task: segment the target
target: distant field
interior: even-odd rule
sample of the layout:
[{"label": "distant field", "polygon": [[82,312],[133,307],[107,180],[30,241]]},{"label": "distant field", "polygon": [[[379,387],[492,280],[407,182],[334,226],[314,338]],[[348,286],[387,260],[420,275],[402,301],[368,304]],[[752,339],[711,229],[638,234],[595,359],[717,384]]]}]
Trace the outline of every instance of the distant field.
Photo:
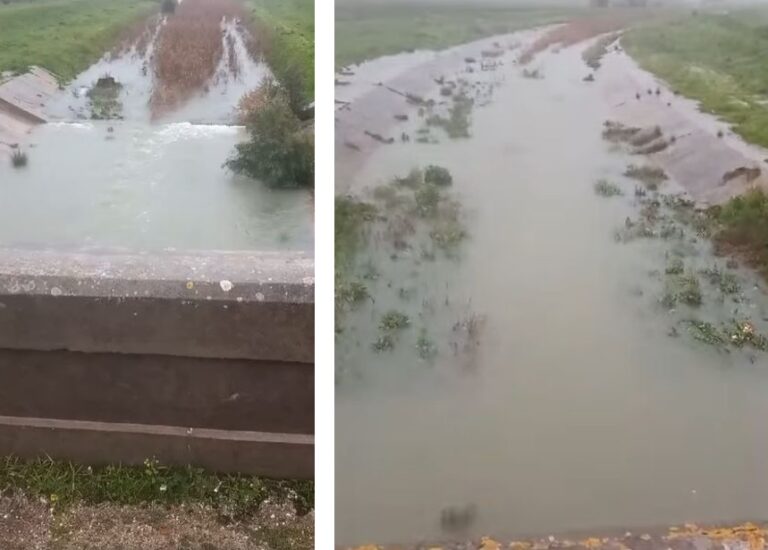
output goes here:
[{"label": "distant field", "polygon": [[420,48],[439,49],[493,35],[511,32],[525,28],[564,21],[576,15],[589,13],[587,9],[551,8],[502,7],[468,2],[464,5],[438,5],[416,4],[407,5],[373,4],[358,5],[344,4],[336,6],[336,64],[342,66],[382,56]]},{"label": "distant field", "polygon": [[123,27],[141,16],[159,9],[159,2],[152,0],[36,0],[0,3],[0,71],[23,71],[30,65],[39,65],[55,73],[64,81],[69,80],[100,58],[103,53],[113,45],[116,36]]},{"label": "distant field", "polygon": [[768,8],[735,11],[725,14],[701,14],[667,22],[638,27],[628,32],[623,39],[624,47],[645,69],[657,74],[683,95],[700,101],[704,110],[720,117],[734,126],[734,130],[748,141],[768,147],[768,43]]},{"label": "distant field", "polygon": [[294,66],[301,70],[309,99],[313,96],[314,82],[314,0],[245,0],[255,17],[265,25],[270,33],[271,46],[267,53],[268,61],[278,79]]}]

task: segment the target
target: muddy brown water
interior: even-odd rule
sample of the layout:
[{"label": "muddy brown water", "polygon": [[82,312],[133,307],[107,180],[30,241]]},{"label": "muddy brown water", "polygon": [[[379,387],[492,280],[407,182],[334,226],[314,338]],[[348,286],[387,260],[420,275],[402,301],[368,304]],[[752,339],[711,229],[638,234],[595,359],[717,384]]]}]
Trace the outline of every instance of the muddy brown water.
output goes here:
[{"label": "muddy brown water", "polygon": [[[232,173],[222,165],[234,152],[236,144],[249,139],[244,129],[236,125],[235,109],[240,96],[258,86],[271,72],[265,63],[250,56],[245,45],[245,29],[234,20],[222,20],[222,40],[225,47],[231,42],[233,55],[224,55],[211,82],[180,107],[157,118],[152,118],[149,104],[153,85],[152,59],[161,19],[145,49],[132,45],[123,51],[108,54],[77,77],[45,105],[44,112],[52,122],[35,127],[21,144],[30,159],[26,168],[14,169],[4,156],[0,163],[0,246],[139,249],[309,250],[313,248],[312,196],[305,190],[272,190],[261,183]],[[106,74],[119,81],[122,120],[91,121],[87,89]]]},{"label": "muddy brown water", "polygon": [[[768,412],[768,355],[757,351],[717,349],[695,340],[683,331],[675,338],[668,333],[682,319],[697,317],[717,323],[748,316],[759,331],[768,332],[768,303],[763,284],[750,270],[735,270],[743,293],[740,303],[725,299],[703,281],[704,304],[699,308],[663,308],[659,303],[671,243],[656,238],[619,244],[612,237],[628,216],[638,215],[631,182],[621,176],[628,163],[637,161],[601,140],[602,123],[613,114],[601,94],[582,80],[588,72],[577,46],[540,55],[533,64],[545,77],[539,80],[523,78],[507,53],[505,66],[493,75],[473,76],[497,81],[491,104],[473,110],[472,139],[451,141],[441,136],[439,145],[401,143],[375,148],[344,192],[370,198],[370,189],[418,166],[441,164],[454,174],[453,192],[461,198],[470,235],[458,259],[419,260],[415,251],[404,251],[393,262],[389,245],[375,240],[358,258],[357,274],[375,270],[379,278],[366,281],[375,301],[347,314],[336,346],[336,532],[338,544],[407,542],[489,534],[501,537],[591,529],[656,525],[687,521],[723,521],[768,515],[768,484],[764,472],[768,457],[764,420]],[[453,323],[471,312],[486,317],[479,351],[470,368],[453,356],[448,345]],[[412,322],[390,353],[373,352],[380,316],[392,308],[408,314]],[[442,508],[475,504],[475,522],[460,533],[444,532],[439,521]],[[683,259],[692,271],[722,264],[705,240],[686,237],[691,252]],[[428,329],[440,351],[432,363],[420,360],[414,346],[421,327]],[[618,182],[627,194],[612,200],[596,196],[592,186],[599,177]],[[680,191],[669,181],[664,192]]]}]

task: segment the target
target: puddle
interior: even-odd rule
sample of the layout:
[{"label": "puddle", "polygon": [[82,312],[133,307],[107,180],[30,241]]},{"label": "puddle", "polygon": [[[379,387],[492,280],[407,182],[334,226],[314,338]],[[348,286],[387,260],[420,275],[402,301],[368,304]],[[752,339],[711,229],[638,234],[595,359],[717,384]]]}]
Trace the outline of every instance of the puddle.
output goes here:
[{"label": "puddle", "polygon": [[[699,275],[703,305],[663,307],[665,268],[677,243],[659,238],[617,242],[613,234],[641,209],[633,193],[635,183],[621,174],[639,158],[622,153],[601,138],[603,121],[611,118],[612,106],[584,78],[588,71],[576,47],[539,54],[530,68],[540,70],[541,79],[523,78],[507,52],[502,69],[481,78],[498,82],[491,102],[472,111],[471,139],[439,139],[439,144],[396,143],[373,148],[345,191],[370,199],[372,189],[415,168],[433,164],[447,167],[455,177],[451,192],[461,200],[469,236],[456,257],[424,261],[416,246],[392,256],[392,244],[372,234],[371,245],[359,255],[357,270],[373,298],[345,316],[337,343],[336,438],[336,533],[339,544],[409,542],[490,534],[501,538],[603,528],[734,520],[768,514],[768,484],[762,480],[768,453],[762,421],[768,414],[768,354],[745,348],[724,351],[695,340],[679,323],[692,316],[719,323],[747,314],[759,331],[768,332],[768,303],[763,284],[749,270],[733,269],[742,293],[737,303]],[[457,359],[450,342],[454,323],[470,312],[484,319],[479,349],[470,364]],[[382,315],[393,309],[408,315],[412,325],[399,332],[394,350],[376,353],[373,348]],[[696,273],[715,264],[725,270],[725,259],[712,257],[709,245],[686,228],[684,266]],[[458,533],[441,528],[442,510],[473,507],[475,520]],[[432,362],[420,359],[416,342],[423,326],[430,332],[438,351]],[[422,122],[403,101],[410,120],[392,131],[369,127],[384,135],[414,132]],[[621,186],[623,197],[598,197],[593,186],[602,178]],[[666,182],[661,192],[677,192],[674,182]],[[361,109],[368,103],[352,104],[349,116]]]}]

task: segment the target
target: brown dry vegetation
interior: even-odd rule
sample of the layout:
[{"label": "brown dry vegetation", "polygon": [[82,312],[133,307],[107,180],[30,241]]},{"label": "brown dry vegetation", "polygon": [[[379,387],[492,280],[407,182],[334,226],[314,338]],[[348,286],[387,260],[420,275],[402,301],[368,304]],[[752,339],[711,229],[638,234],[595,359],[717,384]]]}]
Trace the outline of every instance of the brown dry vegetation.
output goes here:
[{"label": "brown dry vegetation", "polygon": [[638,17],[634,12],[614,12],[610,14],[577,19],[557,27],[546,33],[527,48],[522,54],[519,60],[521,64],[526,64],[533,60],[536,54],[554,45],[569,46],[604,33],[614,32],[628,25],[632,20]]},{"label": "brown dry vegetation", "polygon": [[160,33],[154,63],[156,82],[151,101],[154,114],[158,114],[176,106],[198,90],[203,88],[213,76],[223,54],[221,23],[222,18],[238,18],[245,20],[247,15],[242,5],[234,0],[184,0],[170,17]]},{"label": "brown dry vegetation", "polygon": [[137,51],[140,55],[144,55],[158,27],[160,20],[157,14],[149,17],[143,17],[138,19],[121,31],[120,35],[115,45],[110,52],[113,55],[118,55],[130,50],[131,47],[135,46]]}]

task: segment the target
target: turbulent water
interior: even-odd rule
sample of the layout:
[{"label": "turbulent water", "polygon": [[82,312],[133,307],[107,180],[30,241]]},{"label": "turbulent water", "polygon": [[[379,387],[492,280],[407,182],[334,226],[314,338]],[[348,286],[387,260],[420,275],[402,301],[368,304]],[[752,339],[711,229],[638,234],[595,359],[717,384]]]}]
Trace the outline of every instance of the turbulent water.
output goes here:
[{"label": "turbulent water", "polygon": [[[186,249],[291,249],[307,251],[312,250],[312,199],[306,191],[272,191],[259,182],[235,175],[222,166],[238,143],[248,138],[242,128],[234,125],[236,104],[243,94],[257,87],[270,72],[266,64],[252,58],[245,48],[243,29],[236,21],[222,21],[223,58],[211,83],[181,107],[153,121],[149,105],[153,84],[152,58],[162,21],[158,22],[144,48],[137,43],[121,52],[108,54],[76,78],[45,109],[54,122],[36,127],[25,146],[30,162],[24,169],[13,169],[9,163],[0,163],[0,245],[13,246],[115,247],[148,250],[171,248]],[[91,121],[87,90],[105,74],[119,81],[122,120]]]},{"label": "turbulent water", "polygon": [[[366,280],[375,301],[347,314],[337,343],[336,440],[336,532],[339,543],[404,542],[485,534],[508,536],[575,530],[763,517],[768,514],[767,447],[763,423],[768,413],[768,355],[758,351],[717,349],[671,329],[689,315],[724,323],[732,317],[748,317],[764,333],[768,328],[768,302],[762,283],[748,270],[735,270],[743,293],[739,304],[702,282],[705,303],[699,308],[664,308],[659,304],[671,243],[658,239],[616,243],[613,233],[638,212],[630,182],[621,176],[631,158],[601,140],[602,122],[611,115],[600,94],[582,80],[587,71],[576,47],[536,58],[544,79],[521,78],[520,68],[508,63],[492,76],[498,82],[490,105],[473,110],[472,138],[431,144],[397,143],[376,149],[352,183],[349,191],[370,198],[365,191],[426,164],[443,164],[454,174],[453,190],[464,204],[470,236],[458,259],[423,262],[411,250],[392,256],[391,246],[376,240],[361,254],[359,273],[374,265],[377,276]],[[478,353],[469,364],[457,360],[448,345],[454,322],[475,314],[485,319]],[[392,308],[406,313],[412,321],[392,352],[373,352],[380,316]],[[471,505],[478,511],[474,523],[459,533],[441,531],[441,509]],[[686,265],[695,270],[726,262],[712,256],[707,241],[687,239]],[[421,326],[431,333],[440,351],[432,363],[418,359],[415,341]],[[621,183],[627,195],[611,199],[596,196],[592,185],[601,177]]]}]

